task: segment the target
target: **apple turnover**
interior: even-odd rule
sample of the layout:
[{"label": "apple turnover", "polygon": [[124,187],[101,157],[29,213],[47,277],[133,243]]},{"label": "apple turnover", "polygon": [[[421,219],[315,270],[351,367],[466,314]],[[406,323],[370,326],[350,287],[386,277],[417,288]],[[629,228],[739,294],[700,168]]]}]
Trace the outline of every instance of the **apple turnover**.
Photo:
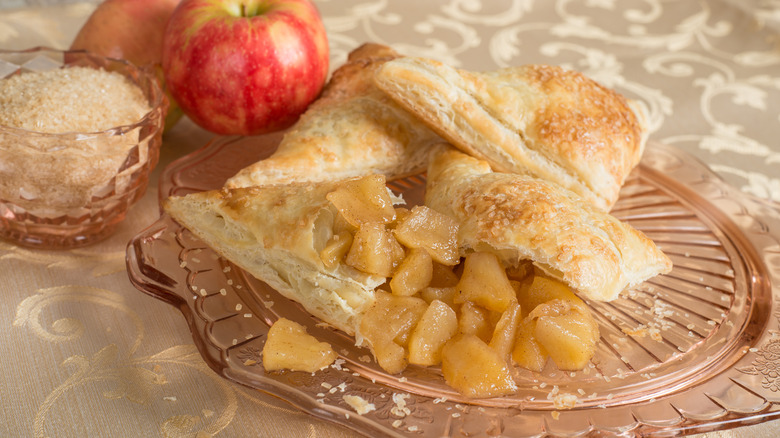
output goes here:
[{"label": "apple turnover", "polygon": [[377,85],[397,102],[458,148],[489,163],[497,171],[527,174],[554,182],[590,201],[605,212],[617,201],[619,191],[629,173],[638,163],[643,151],[646,139],[645,114],[639,105],[577,72],[546,65],[529,65],[482,73],[465,71],[429,59],[406,57],[387,62],[378,69],[375,79]]},{"label": "apple turnover", "polygon": [[273,184],[285,184],[290,182],[335,180],[376,173],[392,178],[415,174],[425,169],[429,145],[442,140],[423,123],[407,112],[374,85],[373,78],[375,71],[386,62],[401,56],[387,46],[368,43],[351,52],[346,63],[334,72],[321,97],[313,103],[290,130],[286,132],[276,151],[269,157],[244,168],[226,182],[226,187],[244,187]]},{"label": "apple turnover", "polygon": [[600,301],[614,300],[624,290],[656,275],[671,271],[671,261],[649,238],[629,225],[602,211],[570,192],[550,182],[525,175],[493,172],[488,163],[451,148],[444,148],[435,152],[429,166],[425,200],[427,206],[456,220],[459,224],[458,238],[461,255],[475,251],[491,252],[498,256],[507,267],[528,259],[548,275],[565,283],[585,298]]}]

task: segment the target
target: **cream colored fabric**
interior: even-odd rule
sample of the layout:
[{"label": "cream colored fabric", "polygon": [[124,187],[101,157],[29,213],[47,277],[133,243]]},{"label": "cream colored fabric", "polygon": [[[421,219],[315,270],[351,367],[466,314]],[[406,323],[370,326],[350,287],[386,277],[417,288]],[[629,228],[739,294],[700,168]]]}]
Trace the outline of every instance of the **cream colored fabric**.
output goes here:
[{"label": "cream colored fabric", "polygon": [[[369,40],[393,46],[398,51],[415,56],[427,56],[470,70],[487,70],[520,63],[551,63],[570,66],[648,106],[653,140],[669,143],[699,156],[730,183],[753,195],[780,200],[780,54],[776,45],[780,30],[780,14],[774,1],[659,2],[577,1],[412,1],[374,1],[318,0],[329,33],[334,66],[343,63],[348,51]],[[356,437],[353,431],[304,415],[279,399],[229,382],[217,376],[199,357],[182,315],[172,307],[137,291],[126,278],[124,255],[127,240],[158,218],[156,180],[114,237],[90,248],[59,252],[31,251],[0,241],[0,419],[0,437],[164,436],[169,437]],[[21,49],[41,45],[64,48],[94,7],[92,2],[55,7],[0,10],[0,47]],[[184,120],[166,138],[158,171],[174,159],[202,146],[211,136]],[[780,424],[773,422],[707,435],[712,438],[780,436]]]}]

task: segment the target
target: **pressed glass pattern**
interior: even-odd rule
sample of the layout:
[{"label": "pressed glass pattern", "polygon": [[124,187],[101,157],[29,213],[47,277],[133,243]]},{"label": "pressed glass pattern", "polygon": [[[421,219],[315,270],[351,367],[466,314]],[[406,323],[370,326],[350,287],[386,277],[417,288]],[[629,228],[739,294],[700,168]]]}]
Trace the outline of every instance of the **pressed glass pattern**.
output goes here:
[{"label": "pressed glass pattern", "polygon": [[[45,133],[0,125],[0,163],[5,163],[0,168],[0,237],[27,246],[41,248],[71,248],[87,245],[109,236],[124,219],[129,208],[143,196],[151,173],[158,161],[164,119],[168,104],[152,73],[120,60],[111,59],[82,51],[61,51],[45,48],[35,48],[22,51],[0,51],[0,79],[26,72],[40,72],[69,67],[86,67],[119,73],[140,88],[151,109],[137,122],[96,132]],[[88,107],[90,102],[75,102]]]}]

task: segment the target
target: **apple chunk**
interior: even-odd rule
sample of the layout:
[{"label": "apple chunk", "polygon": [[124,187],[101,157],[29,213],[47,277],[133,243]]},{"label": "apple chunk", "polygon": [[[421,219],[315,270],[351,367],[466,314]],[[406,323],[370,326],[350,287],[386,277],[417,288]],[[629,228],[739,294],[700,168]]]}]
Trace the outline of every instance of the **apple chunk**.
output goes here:
[{"label": "apple chunk", "polygon": [[572,371],[583,369],[594,355],[599,336],[598,327],[590,314],[576,307],[571,307],[569,311],[559,314],[551,314],[538,317],[536,323],[535,336],[539,344],[543,346],[559,369]]},{"label": "apple chunk", "polygon": [[501,316],[495,327],[489,346],[499,353],[504,358],[509,359],[511,353],[515,342],[517,328],[520,320],[521,311],[520,306],[517,302],[513,302]]},{"label": "apple chunk", "polygon": [[281,317],[270,327],[263,350],[263,365],[266,371],[271,371],[285,369],[296,371],[314,372],[328,366],[333,363],[337,356],[328,343],[319,341],[307,333],[305,327],[293,321]]},{"label": "apple chunk", "polygon": [[425,206],[414,206],[409,214],[399,223],[394,232],[398,241],[408,248],[422,248],[426,249],[435,262],[450,266],[455,265],[459,260],[457,236],[458,225],[455,220]]},{"label": "apple chunk", "polygon": [[572,290],[565,284],[559,281],[546,277],[542,273],[537,271],[534,275],[528,277],[516,283],[517,287],[517,298],[522,307],[525,316],[532,311],[538,306],[554,299],[559,299],[578,307],[587,308],[584,302],[572,292]]},{"label": "apple chunk", "polygon": [[457,308],[453,301],[456,291],[454,287],[427,287],[420,291],[419,296],[427,302],[430,303],[436,300],[442,301],[452,308]]},{"label": "apple chunk", "polygon": [[377,291],[375,303],[364,313],[359,324],[359,333],[368,343],[379,365],[387,372],[393,374],[403,371],[407,365],[407,353],[405,347],[408,342],[410,334],[427,309],[428,305],[424,300],[416,297],[397,296],[381,291]]},{"label": "apple chunk", "polygon": [[507,364],[500,354],[491,348],[483,341],[474,335],[458,335],[445,344],[442,350],[442,362],[441,369],[447,384],[454,388],[467,397],[496,397],[514,393],[517,388]]},{"label": "apple chunk", "polygon": [[349,224],[356,227],[366,223],[378,223],[387,224],[395,219],[396,211],[393,206],[393,202],[387,190],[384,175],[371,175],[363,177],[344,181],[337,189],[325,196],[330,201]]},{"label": "apple chunk", "polygon": [[455,298],[455,303],[461,303],[469,301],[488,309],[498,312],[504,312],[512,302],[517,302],[516,292],[506,275],[506,271],[499,260],[494,254],[486,252],[476,252],[467,255],[464,262],[463,273],[456,287],[458,292]]},{"label": "apple chunk", "polygon": [[490,311],[474,304],[468,300],[460,306],[458,322],[459,333],[477,336],[485,342],[490,342],[493,335],[494,328],[490,321],[491,315]]},{"label": "apple chunk", "polygon": [[438,365],[441,361],[441,351],[445,343],[456,334],[458,327],[456,312],[442,301],[435,300],[431,302],[410,336],[409,345],[409,363],[426,366]]},{"label": "apple chunk", "polygon": [[[515,347],[515,360],[520,364],[522,355],[517,348],[526,348],[529,355],[534,355],[533,351],[536,347],[532,342],[537,342],[561,370],[578,370],[584,367],[594,354],[599,337],[598,326],[586,304],[563,283],[540,275],[534,275],[532,279],[522,281],[518,289],[518,300],[526,311],[530,310],[527,317],[535,320],[532,336],[526,335],[534,341],[527,340],[519,341],[524,347]],[[529,362],[535,362],[526,357]]]},{"label": "apple chunk", "polygon": [[549,355],[543,346],[537,340],[535,334],[537,320],[531,317],[525,317],[518,325],[512,352],[512,359],[518,365],[529,370],[537,372],[541,372],[545,365]]},{"label": "apple chunk", "polygon": [[344,258],[351,247],[353,240],[352,236],[348,231],[344,231],[333,235],[321,252],[320,257],[327,268],[334,268],[338,266]]},{"label": "apple chunk", "polygon": [[389,284],[393,294],[400,295],[410,296],[415,294],[430,284],[433,273],[433,264],[431,258],[426,249],[414,248],[408,254],[399,265],[392,278]]},{"label": "apple chunk", "polygon": [[362,225],[355,234],[350,248],[346,256],[345,263],[365,273],[387,277],[391,276],[392,272],[404,258],[404,250],[384,225],[376,223],[368,223]]}]

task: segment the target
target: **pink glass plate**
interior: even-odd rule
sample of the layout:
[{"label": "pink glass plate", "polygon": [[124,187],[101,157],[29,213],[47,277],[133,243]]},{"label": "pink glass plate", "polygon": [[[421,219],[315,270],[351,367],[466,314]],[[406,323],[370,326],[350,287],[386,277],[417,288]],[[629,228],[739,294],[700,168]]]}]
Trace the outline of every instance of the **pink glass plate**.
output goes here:
[{"label": "pink glass plate", "polygon": [[[278,396],[314,416],[336,422],[371,437],[431,436],[454,437],[496,436],[673,435],[724,429],[780,418],[780,259],[780,210],[777,205],[752,198],[726,185],[704,165],[678,149],[653,143],[625,186],[612,213],[649,235],[674,260],[675,270],[638,286],[613,303],[590,303],[600,323],[601,341],[591,365],[578,373],[560,372],[550,366],[539,374],[519,370],[519,393],[505,398],[465,400],[445,385],[438,369],[411,366],[400,375],[388,375],[375,364],[368,350],[355,347],[353,338],[321,324],[301,308],[219,256],[165,215],[129,242],[127,260],[130,279],[140,290],[180,308],[204,359],[217,373],[231,380]],[[225,180],[245,165],[270,154],[281,137],[221,138],[168,166],[160,181],[160,198],[221,187]],[[331,344],[340,355],[336,365],[316,373],[263,371],[260,354],[270,324],[281,316],[304,324],[314,336]],[[420,202],[425,183],[422,175],[390,183],[410,203]],[[373,404],[376,409],[359,416],[343,396],[356,395]],[[573,407],[563,406],[565,400],[575,401]]]}]

